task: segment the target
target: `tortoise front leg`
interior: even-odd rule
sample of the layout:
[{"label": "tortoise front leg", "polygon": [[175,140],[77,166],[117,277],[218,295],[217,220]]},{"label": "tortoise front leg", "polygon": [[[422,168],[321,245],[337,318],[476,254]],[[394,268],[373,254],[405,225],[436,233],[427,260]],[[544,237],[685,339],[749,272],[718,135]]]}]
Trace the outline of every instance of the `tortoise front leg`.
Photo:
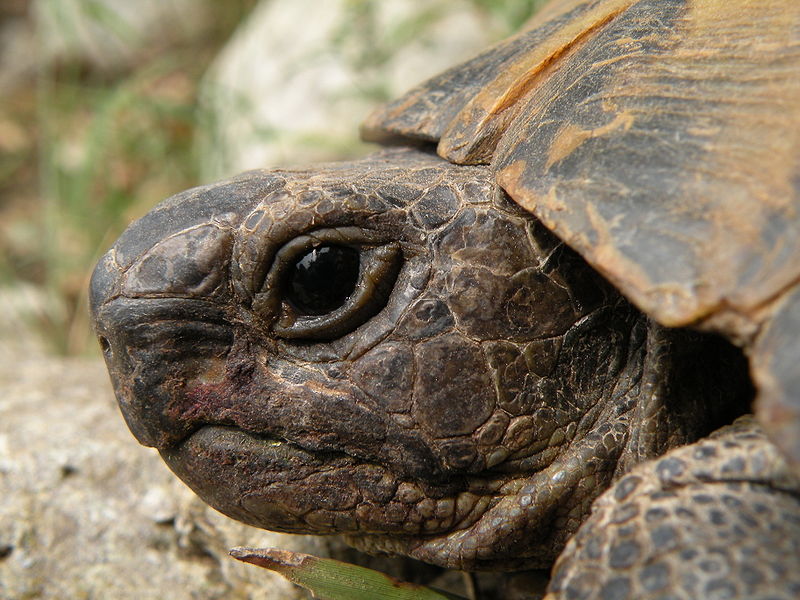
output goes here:
[{"label": "tortoise front leg", "polygon": [[746,416],[699,442],[675,450],[658,459],[639,466],[596,500],[591,515],[570,541],[556,563],[546,599],[665,599],[723,598],[728,599],[783,598],[800,598],[800,483],[791,474],[777,449],[769,442],[752,417]]}]

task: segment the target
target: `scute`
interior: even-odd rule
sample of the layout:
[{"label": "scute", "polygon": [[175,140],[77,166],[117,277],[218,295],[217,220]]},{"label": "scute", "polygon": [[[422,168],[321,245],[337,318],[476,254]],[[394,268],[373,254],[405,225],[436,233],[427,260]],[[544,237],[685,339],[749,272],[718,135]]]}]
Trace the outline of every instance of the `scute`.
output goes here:
[{"label": "scute", "polygon": [[505,131],[493,159],[500,183],[518,203],[529,209],[620,287],[640,307],[665,325],[680,326],[712,319],[710,326],[734,337],[748,337],[758,325],[760,308],[800,277],[800,58],[800,5],[794,2],[730,3],[651,0],[639,2],[607,25],[527,98],[517,120]]},{"label": "scute", "polygon": [[688,325],[727,311],[711,325],[736,338],[748,337],[759,323],[758,309],[800,276],[800,5],[792,0],[767,0],[763,2],[704,0],[609,0],[585,2],[572,1],[551,2],[531,24],[531,28],[421,86],[373,114],[363,128],[368,140],[398,136],[439,141],[438,154],[456,163],[493,163],[502,187],[611,279],[641,308],[666,325]]},{"label": "scute", "polygon": [[[496,103],[508,105],[508,86],[519,88],[520,81],[538,60],[540,68],[563,50],[570,40],[565,39],[565,30],[572,31],[591,26],[594,16],[591,10],[595,5],[605,5],[608,1],[567,0],[551,4],[535,16],[520,33],[490,48],[466,63],[457,66],[423,83],[400,98],[377,109],[362,125],[362,137],[368,141],[384,142],[396,139],[432,142],[451,140],[457,147],[460,143],[455,134],[448,134],[448,130],[461,127],[467,130],[475,128],[473,121],[482,119],[483,113],[475,113],[481,102],[488,103],[487,111]],[[443,157],[460,164],[482,162],[471,156],[459,158],[439,151]],[[531,57],[531,51],[534,47],[538,51]],[[622,0],[629,5],[634,0]],[[613,0],[613,4],[619,4],[621,0]]]}]

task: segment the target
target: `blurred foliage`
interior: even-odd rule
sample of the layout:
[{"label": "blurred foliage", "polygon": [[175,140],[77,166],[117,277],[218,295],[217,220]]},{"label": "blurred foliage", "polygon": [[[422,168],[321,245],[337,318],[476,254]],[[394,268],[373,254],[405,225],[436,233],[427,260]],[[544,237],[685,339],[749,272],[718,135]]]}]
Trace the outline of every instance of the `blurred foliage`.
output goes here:
[{"label": "blurred foliage", "polygon": [[548,0],[469,0],[476,6],[486,11],[504,24],[508,34],[517,30]]},{"label": "blurred foliage", "polygon": [[[42,60],[29,85],[22,85],[5,98],[0,112],[0,136],[7,140],[0,148],[0,285],[25,282],[41,290],[45,300],[27,315],[56,353],[73,354],[95,350],[89,325],[86,289],[93,264],[130,221],[147,211],[157,201],[197,182],[198,176],[193,151],[197,88],[201,76],[255,0],[234,0],[212,4],[214,13],[198,37],[172,44],[168,39],[141,53],[132,64],[115,73],[97,69],[79,60]],[[89,16],[119,36],[129,35],[124,24],[95,0],[85,1]],[[43,9],[60,10],[59,2],[47,1]],[[14,134],[10,145],[2,127]]]},{"label": "blurred foliage", "polygon": [[[71,354],[95,351],[89,324],[86,291],[93,264],[130,221],[144,214],[158,201],[199,181],[194,137],[202,118],[198,105],[198,84],[211,61],[257,0],[203,1],[211,15],[202,33],[179,41],[165,39],[139,53],[134,63],[116,71],[96,68],[84,61],[72,59],[40,61],[35,77],[3,96],[0,102],[0,286],[27,285],[41,290],[46,301],[30,311],[29,317],[56,353]],[[521,26],[542,0],[462,0],[467,7],[484,11],[500,37]],[[417,23],[409,22],[398,28],[392,39],[375,40],[374,51],[363,57],[364,69],[378,69],[392,51],[413,37]],[[350,0],[347,24],[340,36],[370,35],[370,14],[379,0]],[[127,28],[97,0],[79,0],[97,23],[123,38]],[[15,0],[15,16],[31,8],[22,0]],[[44,6],[59,11],[59,0],[40,0]],[[418,19],[425,20],[433,16],[421,10]]]}]

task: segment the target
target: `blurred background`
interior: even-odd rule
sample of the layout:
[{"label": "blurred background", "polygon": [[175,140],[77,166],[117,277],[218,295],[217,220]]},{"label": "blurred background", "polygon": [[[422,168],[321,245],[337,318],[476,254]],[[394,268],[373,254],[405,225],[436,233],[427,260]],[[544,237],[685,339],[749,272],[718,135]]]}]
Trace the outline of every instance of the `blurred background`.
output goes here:
[{"label": "blurred background", "polygon": [[[161,599],[301,599],[309,596],[280,579],[226,556],[232,545],[273,546],[354,561],[363,559],[333,540],[273,534],[238,524],[207,507],[166,469],[155,451],[138,446],[120,417],[89,323],[86,290],[93,265],[128,224],[173,193],[250,168],[282,166],[353,157],[370,150],[357,140],[358,125],[372,108],[432,75],[466,59],[517,29],[536,8],[537,0],[101,0],[0,0],[0,599],[68,598]],[[441,575],[418,564],[371,565],[404,578],[428,581]]]},{"label": "blurred background", "polygon": [[37,335],[49,352],[68,356],[96,351],[89,329],[85,292],[91,267],[129,222],[147,211],[157,202],[181,190],[247,169],[346,158],[366,152],[357,135],[357,126],[371,108],[436,73],[467,58],[518,28],[535,8],[537,0],[283,0],[1,0],[0,11],[0,298],[16,327],[11,337]]}]

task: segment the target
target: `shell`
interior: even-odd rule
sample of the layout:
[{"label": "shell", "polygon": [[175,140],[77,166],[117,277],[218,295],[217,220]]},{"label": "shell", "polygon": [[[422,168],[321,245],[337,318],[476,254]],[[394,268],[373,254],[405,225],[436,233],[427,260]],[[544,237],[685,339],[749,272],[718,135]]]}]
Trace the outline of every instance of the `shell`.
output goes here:
[{"label": "shell", "polygon": [[800,4],[795,0],[553,0],[537,15],[523,32],[424,84],[375,112],[362,127],[365,139],[385,142],[399,137],[438,143],[439,155],[458,164],[490,164],[505,191],[571,246],[645,312],[666,326],[690,326],[720,332],[749,352],[758,395],[755,411],[771,436],[800,470],[800,273]]}]

